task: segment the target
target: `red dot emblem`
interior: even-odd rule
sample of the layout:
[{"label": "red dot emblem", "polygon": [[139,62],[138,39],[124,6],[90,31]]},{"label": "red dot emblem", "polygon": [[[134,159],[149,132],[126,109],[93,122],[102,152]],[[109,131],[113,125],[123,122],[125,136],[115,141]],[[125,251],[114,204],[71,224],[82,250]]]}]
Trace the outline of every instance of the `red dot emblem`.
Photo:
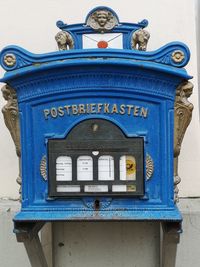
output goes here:
[{"label": "red dot emblem", "polygon": [[104,49],[108,47],[108,42],[106,41],[102,41],[104,40],[100,41],[97,43],[98,48],[104,48]]}]

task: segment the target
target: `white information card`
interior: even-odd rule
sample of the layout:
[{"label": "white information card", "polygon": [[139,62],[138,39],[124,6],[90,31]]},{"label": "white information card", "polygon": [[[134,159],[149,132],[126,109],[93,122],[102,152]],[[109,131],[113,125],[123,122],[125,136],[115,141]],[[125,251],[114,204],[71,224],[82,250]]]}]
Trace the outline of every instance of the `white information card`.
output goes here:
[{"label": "white information card", "polygon": [[61,156],[57,158],[56,163],[56,180],[59,181],[71,181],[72,179],[72,161],[71,157],[65,156]]},{"label": "white information card", "polygon": [[[91,185],[84,185],[84,192],[108,192],[108,185],[106,185],[106,181],[115,181],[114,162],[114,158],[109,155],[101,155],[98,160],[98,181],[105,181],[105,185],[89,184]],[[136,162],[135,157],[129,155],[121,156],[119,163],[120,173],[120,180],[125,181],[132,181],[136,180]],[[91,156],[87,156],[79,156],[77,160],[77,181],[93,181],[93,159]],[[72,181],[72,161],[71,157],[67,156],[59,156],[56,161],[56,181]],[[57,188],[57,192],[80,192],[80,185],[58,185]],[[111,187],[113,192],[123,192],[128,191],[127,185],[119,185],[115,184]],[[96,151],[93,155],[99,155]]]}]

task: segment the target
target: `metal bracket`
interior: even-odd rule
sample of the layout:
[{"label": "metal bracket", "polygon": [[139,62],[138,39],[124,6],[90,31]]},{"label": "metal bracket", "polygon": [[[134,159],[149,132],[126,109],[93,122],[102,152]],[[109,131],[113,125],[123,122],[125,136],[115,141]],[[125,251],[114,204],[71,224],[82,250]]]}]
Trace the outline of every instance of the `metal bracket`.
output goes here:
[{"label": "metal bracket", "polygon": [[[23,242],[25,247],[32,267],[48,267],[47,261],[45,257],[43,249],[39,238],[38,233],[41,229],[44,226],[45,222],[14,222],[14,232],[16,236],[18,242]],[[161,222],[161,226],[160,231],[161,229],[160,242],[160,267],[175,267],[176,263],[177,246],[180,240],[180,235],[182,232],[182,226],[181,222]]]},{"label": "metal bracket", "polygon": [[163,222],[161,223],[162,227],[161,229],[160,246],[160,267],[175,267],[176,262],[177,246],[180,240],[180,235],[182,232],[182,223],[180,222]]},{"label": "metal bracket", "polygon": [[38,234],[42,227],[44,226],[45,222],[14,222],[14,232],[16,236],[18,242],[23,242],[25,247],[32,267],[48,267],[48,266],[40,240]]}]

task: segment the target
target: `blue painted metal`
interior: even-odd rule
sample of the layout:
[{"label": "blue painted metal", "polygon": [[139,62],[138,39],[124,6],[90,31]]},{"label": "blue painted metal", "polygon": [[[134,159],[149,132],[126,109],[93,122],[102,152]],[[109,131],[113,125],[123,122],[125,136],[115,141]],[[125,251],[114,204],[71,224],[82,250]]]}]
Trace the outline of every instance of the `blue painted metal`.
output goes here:
[{"label": "blue painted metal", "polygon": [[[175,92],[178,85],[185,79],[191,78],[182,67],[186,65],[190,57],[190,52],[186,45],[178,42],[173,42],[153,52],[146,52],[124,49],[77,49],[38,55],[33,54],[19,47],[11,46],[4,48],[0,53],[1,66],[7,71],[0,81],[5,82],[16,89],[18,100],[20,115],[22,158],[22,208],[20,212],[13,220],[24,221],[41,220],[45,221],[64,220],[146,220],[181,221],[181,215],[174,203],[173,196],[173,140],[174,130],[173,125]],[[100,197],[100,210],[94,210],[94,203],[95,197],[84,197],[77,199],[49,199],[48,194],[48,182],[41,177],[40,170],[40,161],[44,155],[48,156],[47,146],[49,138],[64,138],[72,128],[80,122],[92,118],[99,118],[108,120],[119,126],[126,136],[131,137],[139,136],[144,138],[144,145],[145,155],[150,154],[154,162],[154,173],[150,180],[145,179],[145,195],[140,198],[117,198]],[[91,112],[77,115],[72,112],[51,116],[51,110],[68,105],[91,104],[105,103],[121,105],[130,105],[148,108],[148,114],[146,118],[136,115],[102,112]],[[86,29],[83,24],[68,26],[58,22],[60,28],[69,30],[75,36],[91,29]],[[2,59],[7,53],[16,55],[16,64],[12,67],[6,66]],[[180,63],[176,63],[171,60],[171,54],[177,50],[181,50],[186,58]],[[135,31],[135,25],[121,23],[116,30],[126,29],[128,33]],[[49,110],[50,114],[45,119],[44,110]],[[79,41],[76,47],[80,47]]]},{"label": "blue painted metal", "polygon": [[[185,66],[188,62],[190,58],[190,54],[189,50],[187,46],[180,42],[173,42],[166,45],[155,51],[149,52],[125,49],[78,49],[55,52],[39,55],[33,54],[20,47],[14,46],[9,46],[4,48],[1,52],[1,57],[0,62],[2,67],[7,71],[9,71],[23,68],[30,66],[36,69],[43,64],[49,64],[67,60],[74,59],[85,59],[92,60],[97,57],[102,57],[110,59],[127,59],[130,64],[133,60],[137,60],[136,64],[140,61],[140,65],[145,64],[149,62],[154,62],[162,65],[160,66],[155,64],[155,67],[158,66],[158,69],[167,66],[172,66],[177,68],[181,68]],[[179,63],[174,62],[171,58],[172,53],[178,49],[184,53],[185,57],[183,61]],[[16,64],[11,67],[7,66],[4,62],[3,59],[6,54],[14,54],[16,57]],[[172,71],[172,68],[165,68],[166,71]]]}]

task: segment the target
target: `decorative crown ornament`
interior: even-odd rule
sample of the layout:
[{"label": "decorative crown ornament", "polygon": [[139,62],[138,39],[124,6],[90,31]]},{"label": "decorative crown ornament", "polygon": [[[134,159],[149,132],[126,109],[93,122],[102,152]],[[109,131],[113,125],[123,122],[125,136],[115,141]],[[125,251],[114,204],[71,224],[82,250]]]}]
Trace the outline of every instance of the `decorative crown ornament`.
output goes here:
[{"label": "decorative crown ornament", "polygon": [[89,13],[88,17],[86,19],[86,25],[90,27],[96,31],[98,31],[102,33],[112,30],[115,26],[119,24],[119,21],[117,16],[115,12],[109,8],[103,7],[98,7],[91,12],[93,13]]}]

